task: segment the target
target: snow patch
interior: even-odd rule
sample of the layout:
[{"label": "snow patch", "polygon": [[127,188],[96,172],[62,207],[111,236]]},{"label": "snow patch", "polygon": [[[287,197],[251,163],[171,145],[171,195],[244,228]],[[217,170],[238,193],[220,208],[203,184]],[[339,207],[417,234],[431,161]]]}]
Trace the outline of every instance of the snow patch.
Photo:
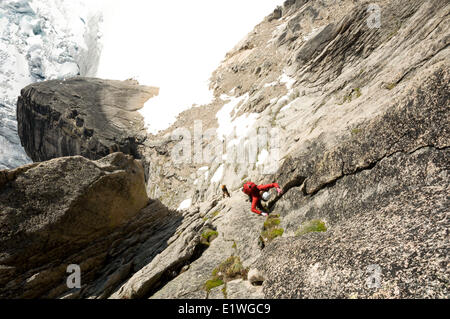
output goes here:
[{"label": "snow patch", "polygon": [[294,100],[292,101],[280,109],[280,112],[282,112],[292,107],[294,103],[296,100]]},{"label": "snow patch", "polygon": [[230,96],[226,94],[221,94],[220,97],[221,100],[225,101],[230,99]]},{"label": "snow patch", "polygon": [[240,103],[244,104],[248,101],[249,95],[248,93],[240,97],[229,97],[230,102],[224,105],[221,110],[218,111],[216,115],[219,125],[217,131],[217,135],[221,138],[225,138],[229,136],[235,130],[236,126],[233,122],[232,118],[231,113]]},{"label": "snow patch", "polygon": [[[169,88],[169,85],[160,87],[159,95],[150,99],[145,103],[143,108],[138,111],[144,118],[146,128],[149,133],[156,134],[159,132],[168,128],[175,123],[178,115],[182,112],[195,106],[211,104],[214,99],[214,95],[212,90],[207,90],[207,86],[204,90],[198,89],[203,92],[196,96],[194,96],[196,92],[182,91],[175,95]],[[136,78],[142,83],[139,77]],[[193,104],[195,100],[198,104]],[[187,90],[185,87],[183,90]]]},{"label": "snow patch", "polygon": [[275,82],[267,83],[265,84],[264,87],[265,88],[274,86],[278,84],[278,81],[273,81]]},{"label": "snow patch", "polygon": [[282,76],[280,78],[280,82],[286,84],[286,87],[289,89],[287,90],[291,90],[293,86],[296,81],[297,80],[293,78],[288,75],[284,72]]},{"label": "snow patch", "polygon": [[216,171],[215,173],[211,179],[211,183],[217,183],[221,181],[223,177],[224,171],[224,165],[222,164]]},{"label": "snow patch", "polygon": [[192,203],[192,199],[187,199],[183,201],[179,206],[177,210],[179,211],[181,210],[185,210],[191,207]]},{"label": "snow patch", "polygon": [[259,166],[263,165],[266,161],[269,155],[269,151],[268,153],[267,149],[263,149],[258,156],[258,163],[257,161],[256,165]]}]

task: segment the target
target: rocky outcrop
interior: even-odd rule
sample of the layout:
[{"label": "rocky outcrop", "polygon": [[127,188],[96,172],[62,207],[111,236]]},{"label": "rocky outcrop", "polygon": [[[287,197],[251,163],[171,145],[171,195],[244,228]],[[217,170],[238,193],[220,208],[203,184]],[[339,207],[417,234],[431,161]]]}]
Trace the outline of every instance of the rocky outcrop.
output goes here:
[{"label": "rocky outcrop", "polygon": [[[192,198],[194,204],[209,200],[220,194],[219,186],[224,183],[233,190],[238,190],[246,179],[271,182],[283,173],[290,174],[282,166],[292,158],[305,164],[310,157],[321,159],[323,154],[360,135],[363,125],[385,114],[387,120],[392,110],[404,104],[412,91],[416,91],[439,70],[448,68],[449,5],[442,1],[409,1],[406,6],[397,1],[380,1],[376,7],[381,17],[381,25],[372,22],[371,2],[337,1],[286,1],[279,19],[266,19],[233,49],[213,74],[210,83],[217,99],[211,104],[180,113],[178,122],[160,135],[152,137],[151,141],[168,141],[167,135],[178,129],[188,129],[194,137],[193,122],[197,119],[202,121],[203,131],[212,128],[222,132],[226,124],[220,123],[218,111],[224,111],[236,104],[230,111],[232,125],[236,125],[236,131],[230,130],[228,135],[204,141],[203,150],[214,145],[222,145],[223,154],[227,153],[228,159],[222,159],[220,152],[210,162],[196,163],[194,158],[188,163],[174,164],[170,157],[178,141],[158,143],[158,149],[151,154],[153,165],[149,172],[155,182],[148,185],[151,196],[160,198],[165,204],[176,208],[185,199]],[[249,131],[276,130],[277,160],[265,155],[272,147],[269,142],[258,145],[257,152],[249,165],[249,159],[232,160],[234,148],[250,141]],[[384,134],[385,139],[401,138],[395,130],[391,136],[390,130],[397,127],[386,125],[371,134]],[[269,174],[262,172],[276,160],[280,167],[279,171]],[[336,165],[334,174],[341,175],[340,167]],[[311,177],[306,186],[315,188]],[[212,177],[217,174],[219,181],[212,182]],[[410,124],[405,124],[402,135]],[[340,164],[334,160],[329,163]]]},{"label": "rocky outcrop", "polygon": [[[294,188],[275,204],[275,210],[281,212],[285,235],[264,250],[257,267],[265,273],[264,293],[267,298],[448,298],[448,251],[449,205],[448,194],[450,185],[449,172],[449,160],[450,132],[447,124],[450,119],[448,108],[450,75],[447,70],[439,70],[429,78],[424,79],[420,88],[409,92],[409,96],[383,115],[360,127],[353,138],[311,160],[305,161],[303,156],[289,159],[278,178],[287,182],[294,176],[308,176],[300,187]],[[310,220],[322,220],[327,226],[327,232],[302,235],[298,231],[301,224]]]},{"label": "rocky outcrop", "polygon": [[[175,248],[184,242],[184,235],[174,241],[175,246],[162,252],[158,258],[130,278],[113,297],[192,298],[366,298],[448,298],[447,256],[448,200],[446,196],[449,189],[448,167],[450,133],[446,127],[449,115],[447,109],[449,74],[444,69],[425,80],[421,89],[410,93],[408,98],[385,114],[365,124],[353,138],[326,153],[320,153],[321,148],[313,149],[317,157],[290,158],[281,169],[277,178],[283,185],[287,193],[273,201],[273,212],[279,214],[281,236],[276,236],[271,243],[262,245],[260,238],[267,221],[249,212],[249,205],[239,190],[232,193],[232,197],[210,205],[202,204],[191,218],[201,225],[201,219],[218,232],[218,236],[204,253],[179,275],[169,280],[158,291],[147,289],[160,266],[169,261],[174,264],[185,248]],[[249,273],[248,279],[233,280],[208,291],[205,286],[215,269],[230,256],[238,256]],[[315,233],[315,229],[301,226],[316,219],[325,225],[326,232]],[[373,269],[380,271],[379,282],[371,283]]]},{"label": "rocky outcrop", "polygon": [[[342,178],[332,187],[321,190],[313,196],[291,195],[290,199],[283,199],[285,205],[296,206],[295,210],[276,209],[286,213],[281,224],[287,234],[264,249],[257,266],[264,274],[264,296],[268,298],[448,298],[448,248],[449,210],[449,149],[439,149],[432,147],[425,147],[411,153],[398,152],[378,162],[375,167]],[[303,235],[296,233],[302,222],[316,219],[324,221],[327,227],[327,232],[316,232]]]},{"label": "rocky outcrop", "polygon": [[[448,217],[450,116],[449,109],[449,5],[444,1],[379,1],[378,8],[382,14],[382,25],[370,24],[369,2],[291,0],[278,8],[233,49],[212,76],[211,86],[216,96],[214,103],[184,111],[172,127],[155,136],[149,136],[137,150],[148,168],[147,193],[173,209],[184,199],[192,202],[192,207],[179,213],[170,212],[156,200],[129,221],[128,227],[110,233],[119,244],[115,248],[93,249],[93,256],[108,254],[108,266],[99,266],[98,276],[84,289],[71,297],[129,298],[448,298]],[[216,134],[198,144],[204,148],[223,145],[223,153],[215,149],[211,162],[191,161],[175,163],[173,154],[182,139],[171,133],[181,128],[189,130],[192,138],[196,119],[201,119],[203,129],[214,129]],[[277,181],[284,187],[284,194],[272,197],[268,203],[273,215],[267,219],[250,213],[250,206],[240,189],[246,179],[261,183]],[[267,140],[258,141],[252,163],[249,157],[235,158],[237,146],[249,144],[254,132],[275,129],[278,144]],[[22,171],[4,172],[0,183],[11,183]],[[220,186],[227,185],[232,198],[221,198]],[[147,221],[154,209],[162,217]],[[265,169],[275,162],[277,168],[267,173]],[[278,158],[267,155],[275,147]],[[56,136],[65,129],[55,126]]]},{"label": "rocky outcrop", "polygon": [[[5,298],[23,298],[75,296],[99,297],[106,294],[111,289],[149,261],[159,252],[165,248],[164,238],[171,236],[182,219],[179,214],[171,212],[158,202],[149,202],[145,189],[144,172],[141,163],[122,153],[115,153],[105,158],[94,162],[80,156],[55,159],[47,162],[31,164],[12,171],[0,171],[0,297]],[[72,291],[65,285],[67,267],[72,264],[80,265],[82,275],[82,289]]]},{"label": "rocky outcrop", "polygon": [[[449,82],[448,19],[449,5],[439,1],[428,3],[412,1],[405,4],[389,1],[379,3],[384,25],[369,28],[369,3],[292,1],[285,4],[281,19],[266,19],[230,53],[213,75],[211,86],[220,100],[241,100],[230,114],[235,121],[258,113],[254,131],[261,127],[279,128],[280,166],[275,174],[264,175],[256,165],[233,162],[211,163],[206,171],[197,172],[198,167],[181,166],[194,174],[186,179],[185,185],[195,184],[199,193],[192,197],[200,207],[199,216],[211,217],[212,227],[220,233],[208,250],[184,272],[154,294],[153,298],[260,298],[368,298],[446,298],[449,293],[446,287],[448,261],[443,252],[447,249],[446,234],[448,214],[445,194],[448,190],[448,144],[450,140],[448,102]],[[263,230],[263,222],[251,213],[239,189],[245,179],[263,182],[279,181],[288,192],[270,203],[274,213],[280,214],[279,236],[263,247],[258,240]],[[239,256],[244,265],[265,279],[231,281],[209,291],[204,287],[214,270],[231,255]],[[220,195],[219,184],[226,184],[233,190],[231,199],[225,199],[209,211],[201,208],[203,203]],[[122,289],[131,291],[146,281],[145,275],[132,278]],[[306,226],[313,220],[325,225],[326,232],[307,234],[315,228]],[[379,283],[368,284],[374,268],[380,271]],[[209,121],[217,115],[204,108],[203,120]],[[219,183],[211,183],[211,177],[222,170]],[[230,287],[239,287],[237,294],[223,294]],[[142,274],[151,274],[152,265],[142,270]],[[251,283],[262,282],[262,292]],[[182,114],[179,123],[190,116]],[[257,157],[265,150],[261,146]]]},{"label": "rocky outcrop", "polygon": [[152,261],[137,272],[112,295],[111,298],[118,299],[126,299],[147,298],[151,296],[173,279],[190,267],[192,263],[202,256],[208,246],[201,243],[201,238],[202,230],[206,229],[206,221],[201,218],[198,214],[198,210],[187,211],[183,216],[183,222],[172,237],[167,242],[168,247],[152,260]]},{"label": "rocky outcrop", "polygon": [[136,158],[141,158],[139,148],[146,138],[146,133],[142,116],[137,112],[148,99],[158,94],[158,88],[141,86],[133,81],[117,81],[78,77],[67,80],[54,80],[31,85],[23,89],[17,105],[18,130],[21,141],[28,155],[35,161],[43,161],[63,156],[81,155],[90,159],[96,160],[114,152],[122,152],[132,155]]},{"label": "rocky outcrop", "polygon": [[[197,208],[192,208],[189,214],[192,215],[184,223],[183,233],[173,238],[173,243],[148,265],[143,268],[127,281],[112,298],[120,298],[124,296],[130,296],[136,298],[142,297],[163,298],[206,298],[209,294],[205,286],[215,268],[232,256],[238,256],[242,263],[242,267],[247,268],[254,264],[260,253],[260,235],[264,220],[248,213],[248,208],[243,201],[242,197],[235,193],[233,197],[221,202],[217,200],[210,203],[206,203]],[[186,260],[184,252],[192,248],[186,245],[186,237],[197,233],[202,229],[213,228],[217,233],[217,238],[213,240],[205,251],[196,259],[189,262],[187,270],[167,281],[157,289],[151,289],[154,278],[160,272],[162,267],[168,268],[168,265],[173,264],[180,260]],[[262,298],[261,286],[252,293],[246,292],[249,298]],[[246,279],[244,285],[252,285]],[[235,298],[239,298],[239,294],[235,294]]]},{"label": "rocky outcrop", "polygon": [[55,79],[63,79],[79,75],[84,76],[92,76],[96,74],[102,49],[100,28],[102,19],[101,13],[93,7],[81,2],[76,4],[54,0],[43,0],[38,2],[10,0],[1,0],[0,5],[0,135],[0,169],[9,169],[19,167],[31,162],[21,145],[17,129],[16,106],[20,90],[26,85],[39,81]]}]

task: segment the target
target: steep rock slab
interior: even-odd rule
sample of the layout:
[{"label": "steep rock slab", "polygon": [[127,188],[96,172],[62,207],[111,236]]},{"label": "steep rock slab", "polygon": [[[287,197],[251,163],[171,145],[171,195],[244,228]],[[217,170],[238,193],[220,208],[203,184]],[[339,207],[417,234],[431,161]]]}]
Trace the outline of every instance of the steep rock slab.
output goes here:
[{"label": "steep rock slab", "polygon": [[[0,280],[1,284],[0,297],[24,297],[28,298],[44,296],[58,284],[64,281],[65,266],[64,259],[78,253],[80,258],[73,258],[70,263],[80,264],[85,275],[97,267],[107,255],[107,247],[111,244],[102,240],[134,218],[149,202],[145,189],[143,166],[131,157],[120,153],[115,153],[101,160],[94,162],[80,156],[55,159],[47,162],[31,164],[13,171],[0,171]],[[104,246],[93,254],[91,247]]]},{"label": "steep rock slab", "polygon": [[120,286],[110,297],[114,299],[128,299],[145,298],[151,296],[168,282],[177,277],[196,260],[201,257],[208,247],[201,243],[201,235],[206,226],[206,221],[202,219],[198,213],[198,209],[194,208],[184,212],[182,220],[175,232],[172,232],[170,238],[167,237],[166,248],[157,255],[151,261],[138,271]]},{"label": "steep rock slab", "polygon": [[22,143],[28,155],[35,161],[43,161],[59,157],[79,155],[95,160],[99,159],[113,152],[121,152],[132,155],[136,158],[141,158],[138,147],[146,138],[143,118],[137,111],[142,108],[146,101],[159,93],[157,88],[142,86],[133,81],[116,81],[77,77],[65,81],[59,80],[49,81],[33,84],[23,89],[17,103],[18,132]]},{"label": "steep rock slab", "polygon": [[[360,297],[409,297],[428,296],[441,297],[445,295],[445,257],[442,253],[448,246],[445,242],[445,225],[448,221],[447,201],[444,195],[448,192],[448,147],[450,142],[448,127],[448,71],[441,69],[423,80],[421,87],[408,92],[408,98],[398,101],[385,113],[360,126],[359,131],[336,147],[323,151],[322,147],[310,148],[309,156],[290,157],[281,168],[277,177],[283,184],[294,186],[274,205],[274,211],[282,215],[280,227],[285,231],[282,247],[277,241],[261,250],[257,243],[263,220],[250,213],[244,197],[235,192],[212,209],[200,209],[200,216],[212,217],[211,223],[220,234],[209,249],[184,272],[169,282],[155,294],[152,298],[221,298],[223,286],[212,290],[208,296],[203,287],[214,268],[232,254],[240,256],[246,266],[264,269],[264,294],[259,295],[255,286],[239,285],[238,293],[228,293],[227,298],[244,298],[249,295],[253,298],[264,296],[271,298]],[[406,264],[404,273],[393,274],[385,283],[385,289],[365,289],[366,268],[375,264],[390,272],[396,263]],[[302,223],[316,219],[323,220],[330,232],[312,238],[301,252],[297,252],[298,247],[289,243],[302,240],[294,236]],[[322,266],[313,264],[305,276],[307,284],[295,280],[297,273],[289,270],[307,262],[312,255],[320,263],[330,258],[336,262],[331,270],[323,271]],[[348,276],[360,276],[340,291],[338,286],[319,292],[345,264],[346,258],[353,258],[354,268],[345,270],[340,279],[342,283],[349,280]],[[406,290],[402,281],[428,262],[435,264],[422,276],[416,276],[413,290]],[[418,247],[424,256],[414,260],[415,266],[408,269],[408,258],[397,248],[405,246]],[[151,272],[158,264],[142,268],[142,275],[131,279],[124,291],[149,280]],[[315,246],[322,236],[329,236],[322,251],[316,255]],[[386,257],[383,263],[378,259],[366,259],[365,250],[370,256],[379,251]],[[438,279],[428,286],[423,283],[435,275]],[[337,235],[329,235],[335,228],[344,230]],[[170,259],[168,252],[162,252],[163,259]],[[349,235],[353,236],[344,244],[338,245]],[[360,248],[363,252],[354,254],[348,253]],[[434,198],[435,204],[430,205],[428,197]],[[407,209],[414,209],[415,213],[408,215]],[[307,257],[303,257],[304,249],[309,249]],[[421,285],[430,289],[415,289]],[[427,247],[418,244],[427,241]],[[337,253],[342,259],[333,259]],[[252,262],[262,254],[258,262]],[[392,254],[399,253],[394,259]]]},{"label": "steep rock slab", "polygon": [[[289,1],[284,4],[281,19],[266,19],[230,52],[212,76],[211,82],[216,98],[214,103],[200,108],[187,110],[172,127],[156,138],[164,143],[153,145],[152,162],[157,163],[149,173],[154,177],[148,187],[152,197],[159,198],[167,205],[174,202],[175,208],[188,197],[195,204],[220,194],[220,185],[225,184],[232,190],[238,189],[246,179],[271,182],[276,178],[262,174],[262,169],[271,165],[266,143],[259,144],[256,156],[259,165],[250,165],[232,159],[233,153],[226,146],[234,144],[233,132],[225,142],[226,160],[216,151],[217,158],[212,162],[172,165],[169,158],[175,144],[162,136],[179,128],[189,128],[193,137],[193,120],[202,118],[204,128],[217,127],[217,123],[206,125],[217,121],[218,109],[227,110],[233,102],[239,101],[230,114],[238,128],[243,127],[242,123],[251,123],[250,118],[257,118],[248,132],[256,132],[260,129],[276,128],[278,132],[280,166],[291,158],[313,165],[320,164],[309,160],[312,156],[322,157],[324,153],[341,146],[344,141],[359,135],[364,124],[393,110],[398,101],[409,97],[411,89],[421,88],[428,77],[441,68],[449,69],[449,17],[450,7],[446,1],[378,1],[382,16],[382,26],[373,28],[368,25],[370,1],[328,1]],[[331,159],[330,164],[337,164],[328,177],[324,174],[311,177],[307,183],[308,192],[315,192],[321,184],[330,182],[342,175],[338,159]],[[389,141],[400,136],[390,136],[391,128],[395,129],[394,135],[407,133],[408,127],[386,126],[387,131],[378,131]],[[204,141],[207,146],[223,143],[223,138]],[[243,142],[251,137],[240,131],[238,138]],[[211,178],[218,172],[220,176],[223,169],[223,177],[214,183]],[[355,160],[362,160],[357,166],[365,166],[365,159],[354,156]],[[282,169],[277,173],[289,175],[290,171]]]},{"label": "steep rock slab", "polygon": [[[408,92],[408,98],[396,102],[386,113],[359,127],[352,138],[342,142],[338,147],[321,152],[312,148],[308,155],[299,154],[287,160],[278,177],[284,183],[291,181],[293,176],[303,176],[304,184],[292,189],[275,204],[275,210],[283,215],[284,238],[265,248],[258,265],[265,275],[264,294],[269,298],[448,298],[448,242],[449,212],[448,207],[450,142],[448,100],[449,72],[442,68],[429,77],[424,78],[421,86]],[[324,221],[329,231],[301,236],[298,231],[302,224],[312,220]],[[380,269],[379,285],[366,284],[373,276],[373,269]]]},{"label": "steep rock slab", "polygon": [[[370,219],[379,212],[377,204],[391,201],[394,205],[381,217],[381,223],[390,223],[390,216],[405,215],[394,206],[408,203],[400,197],[393,197],[400,190],[420,208],[427,205],[423,200],[414,201],[419,195],[413,189],[422,185],[415,177],[409,184],[407,172],[423,172],[424,162],[396,164],[385,172],[387,178],[378,184],[365,178],[381,179],[381,175],[372,170],[387,159],[402,155],[404,159],[428,148],[442,153],[448,145],[448,51],[448,3],[441,1],[410,1],[406,4],[394,1],[382,1],[383,28],[371,30],[367,27],[367,4],[349,1],[288,1],[281,19],[262,24],[232,52],[215,74],[212,85],[218,97],[225,93],[225,99],[246,96],[243,104],[235,108],[234,113],[255,112],[259,114],[258,124],[281,127],[281,146],[284,163],[275,176],[264,176],[251,168],[232,178],[239,165],[225,166],[223,180],[233,193],[242,185],[240,179],[248,178],[260,182],[277,180],[293,187],[275,206],[275,212],[280,214],[286,238],[281,246],[287,252],[280,254],[269,245],[264,248],[272,258],[265,274],[265,292],[267,296],[290,297],[309,297],[322,296],[318,289],[309,295],[298,293],[304,288],[298,283],[291,284],[290,258],[295,255],[295,270],[302,257],[296,246],[283,245],[300,239],[291,238],[302,222],[312,219],[324,219],[329,230],[324,236],[345,225],[345,219],[351,220],[342,238],[356,226],[374,229],[379,239],[388,241],[395,228],[389,224],[389,233],[371,226],[378,225]],[[216,214],[203,209],[186,213],[174,236],[172,232],[177,223],[168,226],[170,240],[153,251],[160,257],[142,259],[147,266],[126,281],[127,275],[139,269],[132,259],[122,263],[118,252],[114,257],[120,267],[110,269],[104,276],[106,286],[111,282],[124,282],[109,291],[118,291],[112,297],[197,298],[208,296],[203,286],[217,265],[232,254],[238,255],[246,265],[255,266],[254,261],[261,252],[256,245],[263,221],[250,213],[245,200],[235,197],[216,207],[227,217],[213,217],[212,224],[220,235],[198,260],[192,261],[203,219]],[[193,203],[214,197],[221,190],[209,178],[219,170],[219,164],[210,166],[204,185],[198,173],[199,165],[186,165],[175,171],[169,157],[175,140],[162,138],[159,143],[152,141],[147,145],[152,151],[151,162],[167,165],[153,165],[156,184],[161,190],[161,200],[170,204],[192,197],[192,185],[198,183]],[[437,192],[429,194],[436,202],[448,206],[440,194],[445,180],[437,178],[442,172],[442,165],[433,173],[436,166],[431,160],[429,184]],[[409,218],[394,242],[417,244],[408,238],[416,226],[434,236],[429,227],[417,224],[422,218]],[[229,282],[228,297],[259,297],[259,289],[245,290],[248,282]],[[346,258],[332,259],[354,241],[357,237],[349,239],[346,246],[322,250],[323,256],[345,266]],[[321,283],[329,279],[319,264],[311,270],[309,279]],[[419,263],[439,259],[440,237],[434,237],[438,241],[430,256],[425,249],[419,248],[426,255]],[[366,250],[377,249],[390,258],[389,247],[368,245],[364,240],[361,245]],[[345,297],[366,296],[365,290],[355,295],[355,283],[344,291]],[[348,254],[349,258],[354,257],[358,270],[367,266],[361,256]],[[191,127],[192,110],[180,122],[180,127]],[[217,113],[207,106],[203,115],[213,122]],[[98,297],[103,289],[99,286],[93,292],[83,296]],[[361,176],[357,183],[340,184],[354,176]],[[178,267],[189,261],[189,269],[180,274]],[[209,298],[220,297],[222,290],[210,291]],[[323,292],[333,298],[338,290],[328,289]],[[440,295],[442,291],[438,283],[432,294]],[[341,237],[333,235],[337,242],[326,244],[338,246]],[[396,268],[389,263],[379,264],[386,269]],[[310,250],[317,242],[312,240],[306,245]],[[284,277],[279,281],[271,276],[278,273]],[[391,19],[396,12],[401,12],[399,19]],[[429,77],[439,69],[444,69],[435,77]],[[279,292],[267,288],[274,283]],[[357,217],[366,212],[370,214],[367,218]],[[136,241],[138,237],[130,236],[130,242]],[[398,170],[407,164],[408,171]],[[428,269],[425,278],[433,277]],[[406,97],[411,97],[411,101],[404,103]],[[411,295],[425,295],[420,291]],[[442,216],[439,206],[435,211]],[[391,22],[399,24],[393,29]]]},{"label": "steep rock slab", "polygon": [[81,289],[64,293],[67,289],[64,284],[56,288],[47,296],[53,296],[65,298],[88,298],[92,299],[107,298],[119,287],[137,272],[151,262],[155,257],[169,246],[170,239],[184,221],[183,216],[177,212],[169,210],[160,201],[151,201],[149,205],[142,210],[124,226],[117,229],[108,235],[94,242],[81,252],[66,258],[67,262],[75,260],[81,260],[81,264],[85,264],[86,256],[104,256],[97,268],[88,272],[84,277],[87,282]]},{"label": "steep rock slab", "polygon": [[[380,161],[374,168],[341,178],[334,186],[319,191],[316,195],[304,200],[297,197],[302,206],[289,213],[282,224],[287,230],[287,235],[268,246],[264,249],[258,266],[265,276],[263,290],[266,298],[449,298],[448,252],[449,248],[448,233],[450,222],[448,194],[450,190],[449,169],[450,152],[448,148],[425,147],[412,153],[397,153]],[[301,222],[319,218],[326,223],[328,230],[301,235],[296,232]]]},{"label": "steep rock slab", "polygon": [[[233,281],[219,287],[220,289],[208,292],[205,288],[205,283],[210,280],[213,270],[232,256],[239,257],[243,267],[248,269],[252,268],[261,252],[259,241],[265,218],[252,213],[249,208],[250,203],[246,203],[243,195],[234,192],[233,197],[219,202],[216,200],[210,204],[204,203],[197,209],[192,208],[190,213],[187,212],[183,225],[171,239],[169,248],[165,250],[149,264],[143,268],[125,283],[112,298],[119,298],[128,297],[132,298],[141,297],[147,297],[160,299],[185,298],[223,298],[222,289],[229,290],[228,298],[249,298],[254,299],[263,297],[260,287],[253,287],[248,280]],[[196,242],[191,239],[198,239],[205,228],[215,229],[218,234],[203,253],[195,259],[190,258]],[[161,273],[173,267],[174,263],[181,260],[188,261],[183,272],[177,274],[159,285],[159,289],[155,289],[155,284],[161,277]]]},{"label": "steep rock slab", "polygon": [[[369,2],[359,3],[352,1],[294,1],[297,5],[287,4],[281,19],[262,23],[230,53],[212,77],[212,85],[218,99],[242,98],[243,102],[234,109],[235,116],[259,113],[258,125],[277,126],[280,130],[282,158],[279,171],[273,176],[263,175],[248,167],[240,175],[240,167],[234,163],[225,165],[222,183],[227,184],[232,191],[237,190],[246,178],[260,182],[276,180],[293,188],[273,207],[281,216],[281,226],[285,231],[281,255],[267,245],[261,264],[270,253],[271,264],[266,267],[265,293],[267,297],[296,298],[323,296],[336,297],[337,289],[323,292],[302,293],[303,287],[298,283],[291,283],[297,273],[289,270],[291,256],[296,256],[295,267],[304,260],[296,246],[288,245],[302,223],[315,219],[323,219],[330,232],[344,223],[343,217],[352,219],[351,226],[369,228],[379,224],[389,225],[389,233],[374,227],[381,244],[361,242],[362,249],[382,251],[389,257],[389,248],[382,244],[393,236],[393,245],[416,245],[415,239],[410,242],[414,227],[425,231],[436,240],[436,248],[420,249],[426,256],[417,264],[433,263],[441,258],[443,226],[439,224],[434,235],[430,225],[422,227],[420,217],[410,217],[397,235],[389,216],[403,216],[405,199],[396,195],[415,198],[423,184],[415,177],[408,181],[409,174],[422,171],[428,164],[430,177],[435,183],[429,196],[436,199],[438,207],[427,207],[427,201],[413,202],[419,209],[424,208],[424,219],[434,211],[442,217],[441,205],[447,205],[442,193],[449,181],[438,176],[446,174],[441,161],[449,156],[445,151],[449,141],[448,82],[448,4],[440,1],[379,2],[383,13],[383,27],[372,29],[367,26]],[[231,254],[236,254],[249,265],[262,251],[253,245],[262,228],[244,205],[245,200],[235,197],[222,203],[215,209],[226,212],[223,225],[217,217],[211,222],[220,234],[208,250],[184,272],[169,282],[151,297],[156,298],[221,298],[223,286],[212,290],[208,296],[203,286],[214,268]],[[190,196],[192,181],[200,193],[193,196],[193,204],[214,198],[221,189],[210,181],[220,164],[212,163],[206,172],[204,183],[193,165],[186,166],[193,174],[181,183],[190,186],[184,198]],[[138,290],[152,277],[157,267],[156,263],[145,268],[125,285],[123,292]],[[440,167],[434,172],[434,162],[408,162],[408,170],[400,170],[409,158],[429,149],[438,152]],[[443,271],[429,268],[425,277],[416,276],[419,284],[436,274],[440,278],[430,296],[442,296]],[[395,297],[384,290],[355,292],[357,283],[352,282],[352,287],[339,296],[377,296]],[[382,162],[401,155],[404,162],[392,164],[384,172],[385,180],[380,172],[364,175]],[[377,214],[378,201],[393,203],[377,223],[361,216]],[[327,274],[313,269],[310,277],[320,285],[328,280]],[[336,235],[322,252],[324,261],[340,251],[331,249]],[[228,293],[229,298],[243,298],[252,292],[239,285],[239,294]],[[389,271],[397,261],[404,262],[404,255],[379,265]],[[402,291],[400,296],[427,296],[423,289],[412,292]],[[365,272],[366,261],[357,254],[355,262]],[[359,175],[358,183],[339,184],[353,175]],[[189,116],[190,110],[180,121],[179,127],[190,125]],[[282,281],[276,279],[278,258],[282,258],[279,272],[284,276]],[[162,252],[163,260],[174,257],[173,252]],[[166,143],[167,148],[154,157],[170,153],[171,145]],[[216,113],[205,112],[202,118],[214,118]],[[315,242],[311,240],[308,244],[313,255]],[[337,268],[347,260],[343,257],[337,261]],[[405,279],[402,274],[394,274],[391,278]],[[352,249],[351,239],[343,249]],[[379,181],[370,181],[370,175]],[[275,282],[276,288],[269,288]],[[233,248],[235,239],[237,250]]]},{"label": "steep rock slab", "polygon": [[[350,136],[342,140],[336,147],[327,148],[318,140],[306,146],[307,150],[302,150],[297,153],[293,153],[285,160],[276,177],[281,183],[286,184],[293,181],[293,177],[302,176],[306,178],[304,193],[310,195],[317,193],[321,189],[332,186],[335,182],[341,178],[373,167],[377,162],[398,152],[408,153],[427,146],[442,149],[450,146],[450,130],[448,124],[450,120],[449,103],[449,88],[450,74],[447,68],[441,68],[432,74],[422,78],[421,84],[405,92],[407,97],[391,101],[389,109],[383,114],[361,124],[355,129]],[[289,210],[294,208],[288,194],[286,201],[279,201],[279,208]]]}]

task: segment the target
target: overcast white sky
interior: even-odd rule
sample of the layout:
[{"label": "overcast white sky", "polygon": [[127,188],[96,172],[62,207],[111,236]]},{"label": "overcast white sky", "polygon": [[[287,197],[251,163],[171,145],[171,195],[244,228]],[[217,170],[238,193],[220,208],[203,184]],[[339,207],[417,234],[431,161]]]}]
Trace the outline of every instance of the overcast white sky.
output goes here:
[{"label": "overcast white sky", "polygon": [[155,132],[168,126],[179,112],[190,107],[194,104],[203,104],[208,102],[212,96],[208,89],[208,81],[210,76],[230,50],[277,6],[282,4],[284,0],[163,0],[108,0],[105,11],[104,47],[98,77],[123,80],[134,77],[142,84],[160,87],[160,96],[149,101],[142,112],[145,117],[150,131]]}]

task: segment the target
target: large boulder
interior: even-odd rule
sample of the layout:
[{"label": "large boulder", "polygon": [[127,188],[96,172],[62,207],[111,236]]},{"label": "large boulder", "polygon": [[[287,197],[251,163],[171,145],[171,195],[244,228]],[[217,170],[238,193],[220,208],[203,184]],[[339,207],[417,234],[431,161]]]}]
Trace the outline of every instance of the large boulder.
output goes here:
[{"label": "large boulder", "polygon": [[27,153],[33,161],[42,161],[65,156],[81,155],[90,159],[96,160],[114,152],[122,152],[140,158],[138,147],[147,138],[143,118],[138,112],[147,100],[159,93],[157,88],[138,85],[135,81],[117,81],[78,77],[73,79],[47,81],[30,85],[23,89],[18,100],[17,108],[18,130],[21,141]]},{"label": "large boulder", "polygon": [[64,272],[64,260],[75,253],[83,256],[74,258],[73,264],[82,261],[86,263],[84,271],[89,272],[106,256],[107,249],[90,256],[86,247],[93,244],[96,240],[101,240],[137,217],[141,211],[149,202],[145,188],[143,167],[140,162],[122,153],[116,153],[95,162],[80,156],[55,159],[47,162],[31,164],[11,171],[0,171],[0,297],[35,297],[42,296],[61,282]]}]

